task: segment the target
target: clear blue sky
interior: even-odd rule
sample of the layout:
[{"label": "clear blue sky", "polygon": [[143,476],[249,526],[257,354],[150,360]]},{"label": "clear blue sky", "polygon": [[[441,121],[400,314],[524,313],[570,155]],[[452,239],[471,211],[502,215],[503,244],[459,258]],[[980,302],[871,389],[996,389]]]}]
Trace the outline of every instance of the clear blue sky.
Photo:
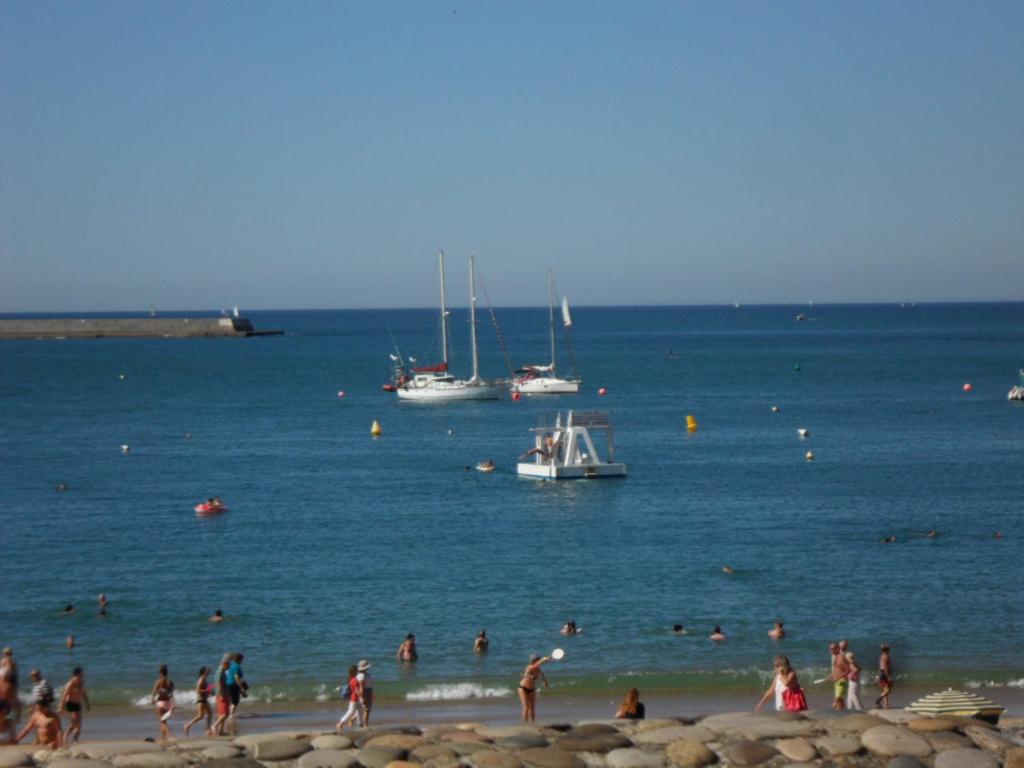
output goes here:
[{"label": "clear blue sky", "polygon": [[462,302],[465,254],[474,250],[495,305],[527,305],[545,302],[544,267],[553,265],[562,290],[577,304],[1023,299],[1024,286],[1024,2],[430,2],[64,2],[0,0],[0,311],[209,308],[391,307],[432,305],[435,249],[449,252],[451,291]]}]

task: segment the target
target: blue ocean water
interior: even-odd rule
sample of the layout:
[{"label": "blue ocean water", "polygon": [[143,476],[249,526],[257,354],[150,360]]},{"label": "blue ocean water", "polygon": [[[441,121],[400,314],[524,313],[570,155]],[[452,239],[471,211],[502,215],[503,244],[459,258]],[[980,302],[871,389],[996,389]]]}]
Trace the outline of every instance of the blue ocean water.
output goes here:
[{"label": "blue ocean water", "polygon": [[[256,327],[283,329],[286,335],[251,339],[0,341],[0,471],[3,567],[0,644],[14,646],[23,667],[38,665],[59,681],[72,663],[85,664],[96,698],[128,702],[145,692],[163,661],[184,687],[196,668],[230,649],[246,650],[248,674],[262,697],[308,700],[330,694],[346,664],[371,658],[384,696],[510,695],[528,653],[566,646],[557,680],[578,691],[620,689],[625,674],[664,690],[759,685],[780,646],[802,670],[824,669],[829,641],[846,636],[871,670],[880,641],[892,643],[897,669],[917,681],[1024,683],[1022,406],[1005,400],[1024,362],[1024,305],[891,306],[582,308],[574,311],[573,338],[585,388],[579,396],[438,405],[406,403],[385,392],[393,334],[404,354],[428,360],[437,322],[433,310],[250,312]],[[544,483],[516,478],[513,465],[538,417],[567,408],[609,410],[615,425],[617,456],[630,466],[626,480]],[[496,313],[514,364],[547,360],[547,309],[501,309]],[[485,314],[480,331],[483,373],[502,376],[505,364]],[[465,312],[453,313],[454,372],[469,374]],[[413,671],[396,666],[394,650],[409,631],[417,634],[422,659]],[[192,506],[217,493],[233,510],[218,519],[196,519]],[[480,627],[493,639],[490,653],[479,659],[470,649]],[[779,645],[765,637],[774,619],[783,619],[791,635]],[[491,476],[464,470],[485,457],[499,465]],[[557,629],[573,617],[585,632],[563,639]],[[730,636],[718,646],[705,639],[716,623]],[[110,616],[96,617],[96,595],[111,600]],[[219,626],[205,620],[218,606],[231,618]],[[695,435],[684,429],[688,413],[701,424]],[[383,426],[383,438],[369,436],[374,418]],[[73,653],[63,646],[69,633],[80,643]],[[677,621],[693,634],[672,637]]]}]

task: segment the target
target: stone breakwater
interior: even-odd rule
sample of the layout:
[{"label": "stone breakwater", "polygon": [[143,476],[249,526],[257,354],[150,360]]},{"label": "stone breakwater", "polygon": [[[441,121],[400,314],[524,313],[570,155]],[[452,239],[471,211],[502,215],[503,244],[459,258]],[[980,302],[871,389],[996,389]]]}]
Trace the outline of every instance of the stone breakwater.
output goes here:
[{"label": "stone breakwater", "polygon": [[713,715],[699,720],[593,721],[576,724],[493,726],[466,724],[427,727],[395,726],[338,733],[292,732],[254,734],[237,737],[185,739],[164,747],[149,741],[93,742],[54,751],[23,745],[0,748],[0,768],[191,768],[493,768],[703,768],[711,765],[776,768],[789,765],[842,766],[872,768],[1024,768],[1024,718],[1004,718],[1000,728],[968,718],[949,717],[923,718],[900,709],[860,714],[805,713],[801,715],[737,713]]},{"label": "stone breakwater", "polygon": [[220,317],[216,318],[62,318],[28,319],[0,319],[0,339],[111,338],[176,338],[199,337],[242,337],[266,335],[279,335],[281,331],[257,331],[248,318]]}]

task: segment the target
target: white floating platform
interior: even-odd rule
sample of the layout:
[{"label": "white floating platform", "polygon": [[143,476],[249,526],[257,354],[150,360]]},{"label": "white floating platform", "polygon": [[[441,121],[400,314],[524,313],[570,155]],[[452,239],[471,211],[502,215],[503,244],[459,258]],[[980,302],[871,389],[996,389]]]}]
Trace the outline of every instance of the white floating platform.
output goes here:
[{"label": "white floating platform", "polygon": [[[544,480],[575,479],[593,479],[626,476],[626,464],[615,462],[612,430],[607,414],[598,412],[576,413],[571,411],[564,417],[559,413],[554,421],[532,429],[534,436],[534,447],[521,456],[517,468],[517,475]],[[605,433],[605,445],[608,461],[603,461],[591,434],[591,430]]]},{"label": "white floating platform", "polygon": [[610,463],[586,465],[562,466],[548,464],[518,463],[516,472],[521,476],[547,480],[568,479],[594,479],[612,477],[626,477],[626,464],[618,463]]}]

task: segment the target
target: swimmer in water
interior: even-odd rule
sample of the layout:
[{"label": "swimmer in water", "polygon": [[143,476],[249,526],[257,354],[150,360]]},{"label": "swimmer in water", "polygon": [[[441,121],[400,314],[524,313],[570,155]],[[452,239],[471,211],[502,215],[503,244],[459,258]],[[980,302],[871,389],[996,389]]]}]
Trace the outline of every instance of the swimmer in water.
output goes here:
[{"label": "swimmer in water", "polygon": [[107,613],[108,600],[105,594],[100,594],[98,598],[98,607],[99,605],[98,615],[102,617],[106,617]]},{"label": "swimmer in water", "polygon": [[560,630],[560,633],[567,636],[574,636],[582,632],[582,629],[577,626],[575,620],[568,620]]},{"label": "swimmer in water", "polygon": [[885,537],[880,540],[880,543],[886,544],[891,543],[896,543],[896,535],[890,535],[892,536]]},{"label": "swimmer in water", "polygon": [[717,642],[724,641],[728,638],[722,630],[720,626],[715,625],[712,634],[710,635],[710,639]]},{"label": "swimmer in water", "polygon": [[477,654],[481,654],[487,652],[489,647],[489,639],[487,638],[485,630],[480,630],[474,642],[474,652]]},{"label": "swimmer in water", "polygon": [[722,572],[729,575],[733,575],[735,573],[734,569],[730,566],[726,565],[722,567]]},{"label": "swimmer in water", "polygon": [[75,609],[73,604],[67,604],[61,613],[64,615],[69,615],[74,613]]},{"label": "swimmer in water", "polygon": [[69,488],[68,484],[62,482],[62,483],[57,484],[55,487],[56,490],[62,492],[69,490]]},{"label": "swimmer in water", "polygon": [[685,629],[684,625],[680,624],[675,624],[672,629],[673,633],[677,635],[684,635],[688,634],[687,630]]},{"label": "swimmer in water", "polygon": [[776,621],[772,630],[769,631],[768,636],[773,639],[778,640],[784,638],[786,634],[782,621]]},{"label": "swimmer in water", "polygon": [[75,636],[72,634],[67,637],[66,642],[66,646],[68,650],[73,650],[76,645]]},{"label": "swimmer in water", "polygon": [[214,623],[218,623],[224,621],[224,616],[222,610],[219,608],[214,611],[214,614],[207,620]]},{"label": "swimmer in water", "polygon": [[1003,534],[999,531],[995,531],[994,538],[998,540],[1003,538]]}]

